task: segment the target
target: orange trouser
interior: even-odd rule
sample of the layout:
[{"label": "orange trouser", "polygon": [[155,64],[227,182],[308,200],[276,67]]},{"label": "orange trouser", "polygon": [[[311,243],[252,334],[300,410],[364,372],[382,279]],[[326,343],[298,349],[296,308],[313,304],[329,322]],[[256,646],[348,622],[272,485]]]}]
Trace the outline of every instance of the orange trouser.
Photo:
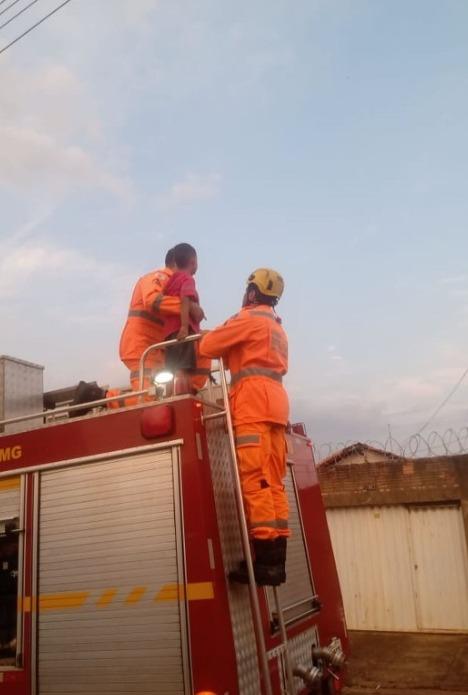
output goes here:
[{"label": "orange trouser", "polygon": [[288,528],[288,502],[284,484],[286,472],[286,449],[285,426],[264,422],[240,425],[235,428],[235,437],[239,471],[247,520],[251,537],[266,540],[273,540],[280,536],[287,537],[291,534]]},{"label": "orange trouser", "polygon": [[[162,353],[158,351],[153,354],[149,354],[145,362],[144,381],[143,388],[146,389],[152,385],[152,378],[155,372],[164,365]],[[130,407],[139,403],[139,396],[126,396],[127,392],[123,392],[119,389],[109,389],[106,394],[106,397],[118,396],[122,395],[121,399],[107,403],[107,407],[111,409],[117,409],[123,407]],[[122,360],[130,371],[130,383],[132,391],[136,391],[140,390],[139,373],[139,360],[136,359],[132,360]],[[155,400],[151,397],[145,396],[143,400]]]}]

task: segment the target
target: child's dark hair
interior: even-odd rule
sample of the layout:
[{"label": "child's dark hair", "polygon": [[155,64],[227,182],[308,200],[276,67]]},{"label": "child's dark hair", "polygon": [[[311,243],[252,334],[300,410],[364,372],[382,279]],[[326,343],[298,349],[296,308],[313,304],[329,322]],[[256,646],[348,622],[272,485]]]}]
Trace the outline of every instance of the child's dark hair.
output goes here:
[{"label": "child's dark hair", "polygon": [[170,248],[167,252],[165,259],[165,266],[168,267],[174,265],[175,261],[175,255],[174,248]]},{"label": "child's dark hair", "polygon": [[187,268],[191,259],[197,255],[196,251],[194,247],[187,243],[180,243],[175,246],[173,250],[174,252],[174,259],[176,264],[178,268],[182,270]]}]

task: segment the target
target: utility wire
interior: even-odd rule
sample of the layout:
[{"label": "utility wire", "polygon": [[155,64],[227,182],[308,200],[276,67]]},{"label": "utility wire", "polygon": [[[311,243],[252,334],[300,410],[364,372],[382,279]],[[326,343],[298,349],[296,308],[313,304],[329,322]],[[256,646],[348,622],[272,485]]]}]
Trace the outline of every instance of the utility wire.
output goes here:
[{"label": "utility wire", "polygon": [[468,374],[468,366],[464,371],[459,379],[456,384],[452,388],[449,393],[436,409],[433,413],[419,430],[417,434],[421,434],[423,430],[427,428],[428,426],[439,413],[456,392]]},{"label": "utility wire", "polygon": [[[19,0],[14,0],[14,2],[13,2],[3,10],[0,13],[0,15],[4,14],[6,12],[19,2],[21,1]],[[0,5],[5,4],[3,3],[7,1],[5,0],[0,0]]]},{"label": "utility wire", "polygon": [[[32,6],[38,2],[40,0],[33,0],[30,3],[14,15],[7,21],[1,25],[0,26],[0,30],[9,24],[15,19],[22,14]],[[7,11],[9,9],[20,0],[15,0],[15,2],[1,12],[0,11],[0,15]]]},{"label": "utility wire", "polygon": [[72,0],[66,0],[58,6],[25,31],[4,47],[0,49],[0,55],[28,34],[67,4]]},{"label": "utility wire", "polygon": [[[1,15],[5,13],[18,3],[21,0],[14,0],[14,2],[13,2],[1,11],[0,14]],[[0,4],[2,4],[2,3],[7,0],[1,0]]]}]

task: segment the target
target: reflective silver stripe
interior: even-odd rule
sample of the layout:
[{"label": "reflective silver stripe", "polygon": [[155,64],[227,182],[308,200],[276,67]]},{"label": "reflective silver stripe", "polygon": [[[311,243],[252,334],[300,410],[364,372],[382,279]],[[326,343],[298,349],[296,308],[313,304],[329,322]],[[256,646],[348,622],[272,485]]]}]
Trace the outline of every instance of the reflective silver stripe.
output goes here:
[{"label": "reflective silver stripe", "polygon": [[152,322],[162,326],[164,325],[164,321],[161,319],[144,310],[130,310],[128,313],[128,317],[141,318]]},{"label": "reflective silver stripe", "polygon": [[275,528],[279,527],[276,520],[266,520],[262,521],[249,523],[249,528],[257,528],[262,527]]},{"label": "reflective silver stripe", "polygon": [[278,323],[278,319],[271,313],[263,311],[257,310],[252,310],[248,312],[253,316],[258,316],[265,317],[275,322],[276,323]]},{"label": "reflective silver stripe", "polygon": [[254,528],[263,527],[283,529],[289,529],[288,521],[283,519],[278,519],[274,520],[269,520],[249,523],[249,528]]},{"label": "reflective silver stripe", "polygon": [[155,312],[159,312],[160,310],[160,306],[164,297],[164,295],[163,293],[159,293],[153,303],[153,309]]},{"label": "reflective silver stripe", "polygon": [[276,371],[271,369],[260,367],[250,367],[242,370],[236,373],[231,375],[231,384],[232,386],[239,382],[241,379],[252,376],[261,376],[269,378],[278,382],[282,384],[282,375]]},{"label": "reflective silver stripe", "polygon": [[235,442],[236,446],[243,446],[249,444],[260,444],[261,440],[261,435],[257,434],[252,434],[250,435],[242,435],[235,438]]}]

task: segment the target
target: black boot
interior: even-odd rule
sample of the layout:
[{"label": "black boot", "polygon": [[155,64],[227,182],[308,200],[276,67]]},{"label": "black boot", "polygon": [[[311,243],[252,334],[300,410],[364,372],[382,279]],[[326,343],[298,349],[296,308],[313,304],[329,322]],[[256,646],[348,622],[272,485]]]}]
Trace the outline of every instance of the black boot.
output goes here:
[{"label": "black boot", "polygon": [[[100,400],[106,397],[106,392],[98,386],[96,382],[88,382],[80,381],[76,389],[73,401],[73,405],[89,403],[96,400]],[[71,417],[80,417],[93,409],[92,407],[69,412]]]},{"label": "black boot", "polygon": [[[285,579],[284,563],[281,563],[277,541],[253,539],[253,548],[255,555],[254,568],[255,579],[258,586],[277,586],[282,583]],[[249,579],[246,562],[242,561],[237,570],[230,572],[229,578],[233,581],[245,584],[249,584]],[[284,549],[284,558],[285,556],[285,547]]]},{"label": "black boot", "polygon": [[280,583],[286,583],[286,565],[287,543],[287,537],[279,537],[275,540],[277,555],[277,563],[281,568],[279,572],[280,578]]}]

